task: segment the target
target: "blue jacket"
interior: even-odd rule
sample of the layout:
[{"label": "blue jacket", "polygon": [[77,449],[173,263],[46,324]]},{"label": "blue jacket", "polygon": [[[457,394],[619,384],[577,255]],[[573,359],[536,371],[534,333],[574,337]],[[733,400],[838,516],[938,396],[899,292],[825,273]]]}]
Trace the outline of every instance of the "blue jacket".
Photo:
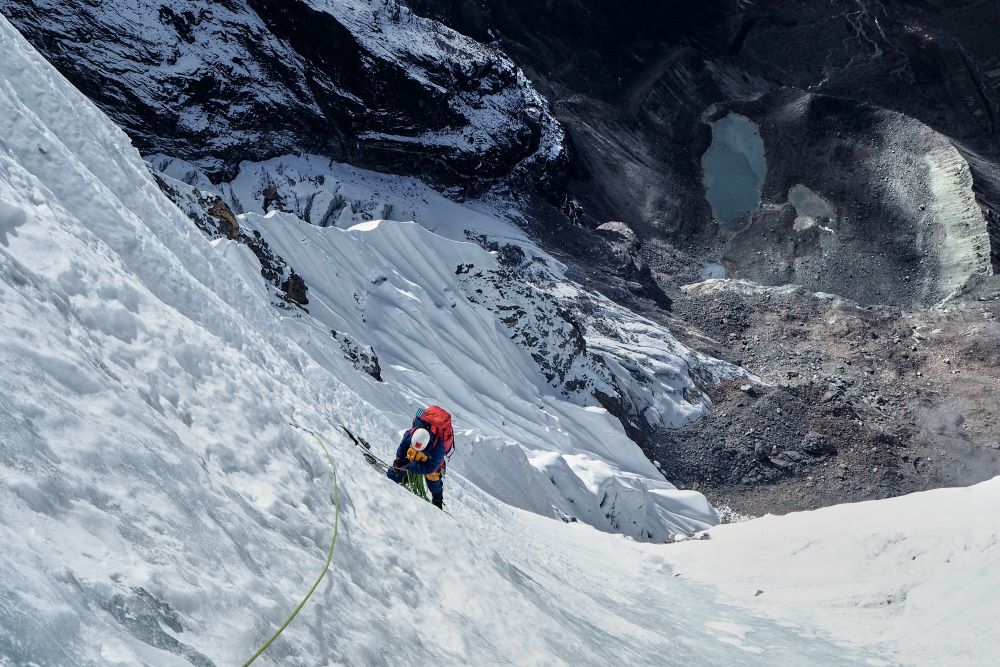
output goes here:
[{"label": "blue jacket", "polygon": [[[422,451],[428,456],[428,460],[424,462],[410,462],[404,467],[408,470],[416,474],[426,475],[434,472],[441,468],[444,462],[445,456],[445,446],[443,440],[439,437],[434,437],[428,447]],[[411,427],[405,434],[397,450],[396,459],[405,458],[407,452],[411,445],[411,434],[413,430]]]}]

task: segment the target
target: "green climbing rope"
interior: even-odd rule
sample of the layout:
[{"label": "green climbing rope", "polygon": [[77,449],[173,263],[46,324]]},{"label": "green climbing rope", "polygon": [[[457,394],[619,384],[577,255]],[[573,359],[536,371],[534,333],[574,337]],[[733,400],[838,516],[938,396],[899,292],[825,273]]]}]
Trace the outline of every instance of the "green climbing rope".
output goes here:
[{"label": "green climbing rope", "polygon": [[426,501],[428,500],[425,486],[424,475],[417,474],[407,471],[406,486],[417,496]]},{"label": "green climbing rope", "polygon": [[318,435],[306,429],[301,429],[308,432],[317,440],[325,455],[330,467],[332,482],[332,489],[335,506],[335,520],[330,545],[326,556],[326,560],[322,571],[305,596],[283,624],[241,667],[246,667],[255,661],[281,634],[295,618],[307,602],[327,573],[331,563],[339,528],[339,515],[340,511],[338,483],[333,459],[325,445]]}]

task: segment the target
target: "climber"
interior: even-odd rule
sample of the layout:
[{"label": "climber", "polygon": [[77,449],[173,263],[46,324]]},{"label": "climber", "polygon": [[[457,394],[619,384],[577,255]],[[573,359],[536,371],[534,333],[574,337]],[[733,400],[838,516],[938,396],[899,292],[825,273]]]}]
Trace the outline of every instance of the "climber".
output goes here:
[{"label": "climber", "polygon": [[388,477],[397,483],[405,484],[407,472],[425,476],[427,487],[432,496],[432,504],[443,510],[443,482],[447,461],[454,447],[454,436],[450,414],[441,408],[433,405],[425,409],[418,410],[411,427],[405,434],[397,449],[396,458],[387,473]]}]

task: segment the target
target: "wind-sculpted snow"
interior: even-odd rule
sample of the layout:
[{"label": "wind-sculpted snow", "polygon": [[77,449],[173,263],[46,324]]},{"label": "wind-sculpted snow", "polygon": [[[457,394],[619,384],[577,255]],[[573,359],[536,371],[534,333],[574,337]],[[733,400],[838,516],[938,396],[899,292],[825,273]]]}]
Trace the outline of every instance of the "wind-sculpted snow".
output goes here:
[{"label": "wind-sculpted snow", "polygon": [[[364,222],[343,230],[308,225],[289,213],[241,214],[241,232],[261,239],[303,276],[310,287],[309,316],[338,338],[344,336],[374,350],[382,377],[413,400],[459,407],[458,417],[472,438],[493,444],[470,447],[455,466],[501,499],[520,507],[585,522],[607,530],[659,541],[673,532],[693,530],[716,519],[697,494],[681,493],[668,484],[604,409],[630,425],[679,426],[701,417],[710,404],[697,385],[736,376],[738,369],[683,348],[667,331],[564,279],[560,264],[525,239],[522,232],[498,217],[451,202],[416,181],[357,170],[313,156],[287,157],[260,164],[244,163],[235,181],[214,188],[238,211],[280,209],[308,217],[320,225],[332,219],[343,227],[379,214],[404,215],[422,223]],[[151,165],[205,188],[205,178],[183,162],[156,155]],[[501,485],[488,481],[483,467],[510,468],[515,461],[519,469]],[[447,240],[422,228],[430,227],[454,239],[470,237],[501,248],[491,253],[476,245]],[[545,488],[545,502],[531,502],[529,488]],[[385,405],[405,422],[405,410],[395,401]],[[544,419],[522,417],[545,403]],[[175,181],[171,193],[185,188]]]},{"label": "wind-sculpted snow", "polygon": [[[657,427],[677,427],[701,416],[708,405],[698,386],[734,377],[742,370],[698,354],[680,345],[668,331],[634,314],[598,294],[584,290],[564,277],[563,266],[528,239],[524,232],[480,201],[457,205],[417,180],[363,170],[316,156],[286,156],[261,163],[243,162],[234,181],[213,185],[196,167],[182,160],[160,155],[149,158],[154,169],[200,189],[219,193],[235,212],[284,211],[316,226],[336,226],[343,229],[374,219],[409,220],[452,240],[472,239],[495,250],[501,264],[490,271],[474,271],[457,260],[453,263],[469,298],[494,312],[498,320],[538,363],[549,382],[571,396],[593,396],[595,392],[619,396],[627,406],[627,417]],[[270,235],[281,225],[259,230]]]},{"label": "wind-sculpted snow", "polygon": [[[659,541],[674,532],[689,532],[716,522],[715,514],[699,494],[675,490],[626,436],[617,421],[591,398],[589,408],[576,405],[550,386],[535,361],[496,320],[500,314],[470,299],[471,290],[458,279],[456,267],[466,267],[480,275],[497,269],[496,259],[475,244],[448,241],[412,223],[370,222],[347,230],[321,229],[273,212],[268,217],[246,214],[241,223],[263,235],[277,252],[298,267],[312,287],[309,314],[331,331],[344,332],[372,346],[380,360],[383,379],[411,405],[437,401],[452,408],[460,429],[461,450],[452,468],[476,480],[493,466],[510,469],[503,483],[489,490],[507,503],[523,507],[527,486],[543,486],[549,507],[528,506],[533,510],[578,519],[607,530]],[[399,412],[399,423],[406,424],[405,410],[396,399],[385,407]],[[540,316],[545,302],[523,301],[524,306]],[[479,441],[502,442],[504,446],[488,445],[489,453],[480,450]],[[522,466],[495,460],[510,456]]]}]

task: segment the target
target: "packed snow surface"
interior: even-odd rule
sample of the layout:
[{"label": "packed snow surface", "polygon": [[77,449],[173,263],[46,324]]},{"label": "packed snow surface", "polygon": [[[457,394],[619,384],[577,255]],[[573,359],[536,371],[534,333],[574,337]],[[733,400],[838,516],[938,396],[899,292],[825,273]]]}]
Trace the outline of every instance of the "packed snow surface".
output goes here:
[{"label": "packed snow surface", "polygon": [[[376,383],[358,385],[359,373],[306,318],[284,317],[271,306],[254,258],[245,247],[222,241],[211,244],[160,191],[124,135],[67,83],[0,18],[0,305],[0,542],[0,665],[229,665],[242,663],[288,615],[321,567],[333,519],[330,471],[317,443],[295,423],[319,433],[333,454],[340,491],[340,533],[332,570],[310,603],[257,665],[421,664],[882,665],[887,661],[799,625],[778,623],[729,602],[714,601],[712,589],[672,570],[666,558],[674,546],[643,544],[578,523],[566,524],[504,505],[458,474],[448,477],[449,515],[439,511],[374,472],[340,430],[345,423],[385,451],[397,434],[400,415],[383,412]],[[963,563],[982,566],[957,579],[971,603],[995,581],[996,533],[987,541],[990,519],[982,519],[983,530],[968,530]],[[413,226],[372,224],[347,235],[413,234]],[[924,601],[912,608],[928,622],[963,620]],[[931,509],[902,498],[893,506],[908,523]],[[787,554],[774,563],[798,578],[803,564]],[[922,548],[941,554],[930,533],[914,532]],[[995,484],[968,492],[985,502],[996,499]],[[803,532],[774,534],[801,541]],[[945,536],[962,534],[952,523]]]},{"label": "packed snow surface", "polygon": [[772,616],[780,621],[810,624],[825,634],[880,653],[902,665],[951,667],[991,665],[1000,662],[1000,501],[1000,477],[969,488],[935,490],[899,498],[832,507],[780,517],[770,516],[742,523],[719,526],[709,532],[711,540],[686,542],[669,547],[666,558],[683,577],[717,585],[723,599]]}]

